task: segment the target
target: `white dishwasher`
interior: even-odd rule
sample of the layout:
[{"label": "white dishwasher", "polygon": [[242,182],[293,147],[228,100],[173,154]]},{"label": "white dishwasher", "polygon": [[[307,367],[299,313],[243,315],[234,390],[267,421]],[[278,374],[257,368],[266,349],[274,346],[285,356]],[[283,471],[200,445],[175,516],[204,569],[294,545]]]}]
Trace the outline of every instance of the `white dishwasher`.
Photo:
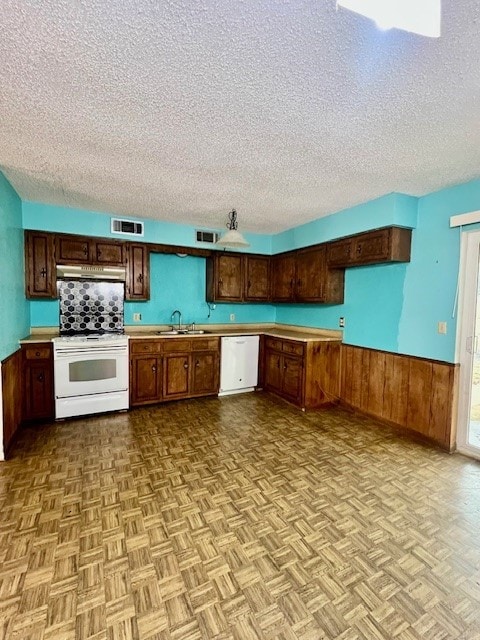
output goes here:
[{"label": "white dishwasher", "polygon": [[219,396],[253,391],[258,381],[259,335],[247,336],[223,337],[221,340],[221,354],[220,387]]}]

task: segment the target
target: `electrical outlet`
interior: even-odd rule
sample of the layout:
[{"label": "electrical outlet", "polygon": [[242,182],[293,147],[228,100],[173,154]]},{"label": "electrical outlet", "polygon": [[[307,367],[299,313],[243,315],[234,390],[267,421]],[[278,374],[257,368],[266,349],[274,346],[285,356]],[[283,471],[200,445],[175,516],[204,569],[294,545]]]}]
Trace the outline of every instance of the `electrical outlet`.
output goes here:
[{"label": "electrical outlet", "polygon": [[133,321],[136,322],[140,322],[141,320],[141,313],[133,313]]},{"label": "electrical outlet", "polygon": [[438,322],[438,333],[441,334],[447,334],[447,322],[443,321],[439,321],[441,322]]},{"label": "electrical outlet", "polygon": [[345,319],[344,317],[340,317],[339,320],[339,326],[340,328],[344,328],[345,326]]},{"label": "electrical outlet", "polygon": [[235,321],[235,315],[236,314],[232,313],[230,315],[230,321],[233,322]]}]

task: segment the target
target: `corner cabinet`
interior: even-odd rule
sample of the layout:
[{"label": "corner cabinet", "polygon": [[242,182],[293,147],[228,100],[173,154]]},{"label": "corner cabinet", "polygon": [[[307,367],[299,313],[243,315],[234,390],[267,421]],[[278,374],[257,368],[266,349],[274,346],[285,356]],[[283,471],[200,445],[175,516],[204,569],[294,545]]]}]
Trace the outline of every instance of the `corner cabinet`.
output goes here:
[{"label": "corner cabinet", "polygon": [[269,337],[265,337],[264,365],[264,383],[265,389],[278,395],[298,406],[304,410],[313,408],[337,401],[340,394],[340,342],[332,341],[310,341],[306,342]]},{"label": "corner cabinet", "polygon": [[182,338],[135,339],[130,340],[130,403],[132,407],[172,400],[218,394],[219,386],[220,352],[219,338],[210,338],[201,337],[192,339]]},{"label": "corner cabinet", "polygon": [[207,258],[206,273],[206,300],[210,302],[268,302],[270,298],[270,257],[261,255],[215,252],[211,257]]},{"label": "corner cabinet", "polygon": [[34,344],[22,345],[23,377],[23,421],[27,422],[32,421],[54,419],[54,389],[53,352],[51,343],[40,343]]}]

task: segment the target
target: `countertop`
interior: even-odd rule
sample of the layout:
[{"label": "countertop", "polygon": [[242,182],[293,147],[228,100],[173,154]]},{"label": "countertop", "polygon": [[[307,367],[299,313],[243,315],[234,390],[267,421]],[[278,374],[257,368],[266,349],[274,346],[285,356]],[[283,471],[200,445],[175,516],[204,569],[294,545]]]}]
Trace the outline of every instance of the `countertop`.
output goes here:
[{"label": "countertop", "polygon": [[[126,326],[125,332],[131,340],[159,338],[176,340],[180,338],[199,339],[207,337],[220,337],[250,335],[264,335],[272,337],[289,339],[304,342],[318,341],[333,342],[342,342],[342,331],[322,329],[313,329],[305,327],[289,325],[273,325],[268,326],[262,325],[249,325],[230,327],[216,325],[212,327],[197,325],[197,329],[204,329],[208,333],[193,335],[184,334],[168,335],[161,335],[157,332],[169,329],[164,325],[137,328]],[[38,343],[51,341],[54,337],[58,337],[58,331],[48,330],[37,330],[20,340],[20,344]]]}]

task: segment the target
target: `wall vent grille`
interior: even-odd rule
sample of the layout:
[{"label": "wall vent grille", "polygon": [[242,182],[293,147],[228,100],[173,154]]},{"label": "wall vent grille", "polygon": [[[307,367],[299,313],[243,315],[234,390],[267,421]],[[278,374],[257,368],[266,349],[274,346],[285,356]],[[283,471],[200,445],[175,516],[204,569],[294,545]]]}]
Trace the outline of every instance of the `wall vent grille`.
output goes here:
[{"label": "wall vent grille", "polygon": [[142,236],[144,235],[144,224],[145,223],[126,219],[121,219],[111,218],[111,232],[119,235]]},{"label": "wall vent grille", "polygon": [[220,236],[219,232],[210,231],[206,231],[196,230],[196,241],[204,243],[215,244],[218,240]]}]

